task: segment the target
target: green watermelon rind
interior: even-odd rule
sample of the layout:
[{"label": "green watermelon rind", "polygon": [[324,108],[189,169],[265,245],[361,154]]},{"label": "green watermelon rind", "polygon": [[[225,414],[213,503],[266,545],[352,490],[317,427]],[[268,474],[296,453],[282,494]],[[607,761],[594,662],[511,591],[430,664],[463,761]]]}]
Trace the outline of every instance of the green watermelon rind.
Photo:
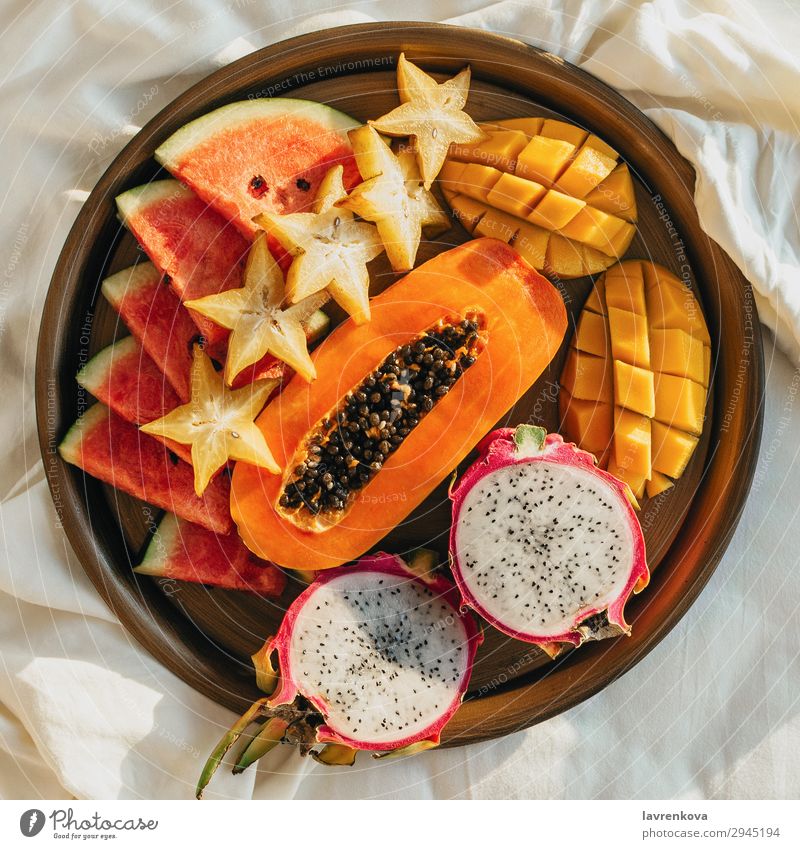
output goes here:
[{"label": "green watermelon rind", "polygon": [[81,445],[85,433],[109,418],[109,409],[102,404],[96,403],[83,413],[70,428],[59,445],[57,450],[64,461],[73,465],[80,465],[82,457]]},{"label": "green watermelon rind", "polygon": [[157,577],[167,577],[169,561],[168,553],[173,550],[180,533],[180,522],[176,515],[166,512],[150,540],[141,563],[133,569],[135,573]]},{"label": "green watermelon rind", "polygon": [[154,281],[161,279],[161,274],[151,262],[140,262],[135,265],[122,270],[106,278],[101,285],[101,291],[117,312],[126,294],[148,285]]},{"label": "green watermelon rind", "polygon": [[186,154],[218,133],[239,125],[246,125],[254,121],[279,118],[288,114],[300,114],[317,123],[324,130],[338,132],[348,145],[347,131],[360,125],[354,118],[327,105],[313,101],[289,98],[254,98],[249,100],[235,102],[218,108],[183,126],[158,147],[154,154],[155,159],[168,170],[179,167]]},{"label": "green watermelon rind", "polygon": [[135,187],[120,194],[115,199],[118,215],[123,224],[127,224],[130,219],[139,214],[145,209],[155,204],[174,198],[188,198],[194,196],[191,190],[175,179],[164,179],[155,181]]},{"label": "green watermelon rind", "polygon": [[103,384],[112,368],[114,362],[139,351],[141,347],[134,336],[126,336],[104,348],[81,367],[76,376],[77,383],[89,392],[94,395],[98,387]]}]

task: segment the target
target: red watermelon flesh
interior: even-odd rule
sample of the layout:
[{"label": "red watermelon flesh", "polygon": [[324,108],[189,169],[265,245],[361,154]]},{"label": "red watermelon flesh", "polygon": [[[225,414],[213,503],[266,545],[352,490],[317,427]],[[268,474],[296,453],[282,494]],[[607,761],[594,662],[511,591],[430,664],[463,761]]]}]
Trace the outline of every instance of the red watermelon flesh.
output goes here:
[{"label": "red watermelon flesh", "polygon": [[102,285],[103,293],[127,327],[162,371],[182,402],[187,402],[190,397],[190,374],[193,344],[200,339],[201,335],[186,309],[152,263],[139,263],[106,279]]},{"label": "red watermelon flesh", "polygon": [[[78,383],[121,418],[137,426],[160,418],[181,404],[180,399],[157,365],[133,336],[127,336],[102,350],[83,366],[76,378]],[[189,446],[165,438],[167,447],[187,462],[191,462],[191,450]]]},{"label": "red watermelon flesh", "polygon": [[77,466],[89,475],[154,506],[172,512],[213,532],[227,534],[234,530],[229,508],[230,478],[223,472],[211,481],[202,497],[196,495],[194,489],[194,472],[192,466],[177,457],[161,442],[139,431],[137,427],[124,420],[100,403],[96,403],[71,427],[58,449],[65,461]]},{"label": "red watermelon flesh", "polygon": [[309,210],[324,175],[331,167],[342,164],[344,184],[348,190],[361,181],[346,132],[360,124],[352,118],[321,103],[287,98],[256,98],[223,106],[184,126],[157,149],[155,157],[168,170],[250,238],[258,231],[252,218],[265,210],[285,214]]},{"label": "red watermelon flesh", "polygon": [[[117,197],[116,201],[121,220],[132,233],[159,270],[170,278],[170,283],[181,301],[196,299],[242,285],[242,275],[250,243],[234,226],[211,208],[195,194],[175,180],[161,180],[132,189]],[[220,360],[224,358],[229,331],[203,316],[190,311],[190,315],[206,340],[210,355]]]},{"label": "red watermelon flesh", "polygon": [[245,546],[236,533],[219,535],[168,513],[164,517],[149,544],[142,563],[133,570],[140,574],[199,583],[229,589],[253,592],[266,597],[277,597],[284,591],[287,581],[286,574],[269,562],[258,559]]}]

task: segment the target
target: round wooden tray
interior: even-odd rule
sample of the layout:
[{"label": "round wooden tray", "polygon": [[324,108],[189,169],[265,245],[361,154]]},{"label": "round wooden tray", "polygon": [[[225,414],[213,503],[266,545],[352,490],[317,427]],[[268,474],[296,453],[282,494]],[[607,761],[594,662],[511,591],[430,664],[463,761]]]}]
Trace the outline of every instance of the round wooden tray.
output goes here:
[{"label": "round wooden tray", "polygon": [[[462,744],[503,735],[546,719],[586,699],[630,669],[668,633],[696,598],[721,557],[736,524],[754,472],[762,424],[763,359],[752,292],[730,259],[701,231],[693,202],[694,173],[667,139],[637,110],[601,82],[554,56],[508,38],[445,25],[384,23],[351,26],[305,35],[259,51],[209,76],[163,110],[122,151],[91,193],[69,235],[52,280],[41,327],[37,365],[37,402],[40,442],[52,494],[70,542],[95,586],[129,631],[153,656],[197,690],[240,713],[257,695],[249,655],[261,645],[301,586],[295,579],[279,602],[172,581],[139,578],[131,572],[158,517],[154,510],[87,477],[61,461],[55,447],[87,402],[73,379],[80,365],[124,331],[98,291],[103,278],[142,256],[115,216],[114,196],[159,175],[152,151],[169,135],[190,120],[222,104],[247,97],[280,94],[326,102],[360,120],[377,117],[397,104],[394,67],[401,50],[430,72],[450,76],[469,62],[474,77],[467,110],[478,120],[541,114],[562,116],[600,135],[619,151],[635,173],[640,230],[626,257],[654,259],[694,282],[708,320],[714,348],[714,375],[703,439],[685,475],[670,492],[644,505],[641,516],[654,575],[649,589],[627,605],[634,636],[589,644],[554,664],[531,646],[514,641],[489,628],[473,676],[469,698],[445,730],[445,745]],[[444,483],[414,514],[381,542],[381,547],[400,553],[421,544],[445,553],[450,512]],[[553,430],[557,426],[556,385],[564,349],[549,369],[502,422],[538,421]],[[447,234],[421,247],[419,262],[469,237],[456,223]],[[576,317],[590,286],[589,278],[561,285],[571,315]],[[386,266],[378,266],[374,279],[375,292],[394,280]]]}]

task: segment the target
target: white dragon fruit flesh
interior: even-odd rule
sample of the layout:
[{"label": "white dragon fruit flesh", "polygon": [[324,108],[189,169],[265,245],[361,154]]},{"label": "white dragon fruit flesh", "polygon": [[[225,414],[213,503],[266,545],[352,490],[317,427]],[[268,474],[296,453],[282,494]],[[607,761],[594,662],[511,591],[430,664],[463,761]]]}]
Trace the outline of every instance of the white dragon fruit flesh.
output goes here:
[{"label": "white dragon fruit flesh", "polygon": [[438,744],[442,730],[460,705],[468,685],[476,650],[483,637],[471,614],[461,609],[457,588],[443,577],[420,578],[397,556],[381,553],[360,559],[354,566],[322,572],[289,608],[275,637],[255,657],[259,687],[270,690],[278,678],[272,697],[259,700],[222,739],[209,760],[198,785],[199,797],[224,754],[253,721],[266,716],[267,721],[240,755],[233,772],[239,772],[280,742],[295,743],[303,753],[329,764],[352,764],[357,749],[378,753],[412,753]]},{"label": "white dragon fruit flesh", "polygon": [[479,446],[480,455],[451,492],[453,511],[450,542],[452,571],[465,603],[502,631],[518,639],[537,644],[553,657],[569,645],[578,646],[585,640],[630,633],[623,609],[631,593],[640,591],[649,581],[643,535],[626,485],[596,466],[594,457],[539,427],[522,425],[514,429],[500,429],[488,435]]}]

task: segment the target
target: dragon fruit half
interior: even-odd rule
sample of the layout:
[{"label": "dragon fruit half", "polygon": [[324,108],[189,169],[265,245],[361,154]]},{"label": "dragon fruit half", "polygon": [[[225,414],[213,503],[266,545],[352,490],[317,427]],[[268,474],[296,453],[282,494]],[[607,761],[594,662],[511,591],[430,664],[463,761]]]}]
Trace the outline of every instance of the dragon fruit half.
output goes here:
[{"label": "dragon fruit half", "polygon": [[649,581],[644,541],[627,486],[597,467],[593,456],[541,428],[523,424],[515,429],[500,429],[488,435],[479,446],[480,458],[468,469],[452,492],[453,510],[450,545],[453,573],[465,603],[502,631],[518,639],[537,644],[553,657],[569,645],[578,646],[585,640],[631,633],[624,619],[624,606],[632,592],[639,592]]},{"label": "dragon fruit half", "polygon": [[[358,749],[379,753],[408,754],[437,745],[443,728],[460,705],[470,678],[474,657],[483,637],[472,616],[461,609],[458,591],[452,583],[440,577],[419,577],[397,556],[381,553],[360,559],[353,567],[323,572],[290,606],[278,631],[254,657],[259,688],[274,695],[257,701],[222,739],[203,770],[198,787],[198,798],[224,755],[254,720],[268,718],[238,757],[234,772],[240,772],[280,742],[288,742],[326,764],[352,764]],[[271,663],[277,657],[277,670]]]}]

